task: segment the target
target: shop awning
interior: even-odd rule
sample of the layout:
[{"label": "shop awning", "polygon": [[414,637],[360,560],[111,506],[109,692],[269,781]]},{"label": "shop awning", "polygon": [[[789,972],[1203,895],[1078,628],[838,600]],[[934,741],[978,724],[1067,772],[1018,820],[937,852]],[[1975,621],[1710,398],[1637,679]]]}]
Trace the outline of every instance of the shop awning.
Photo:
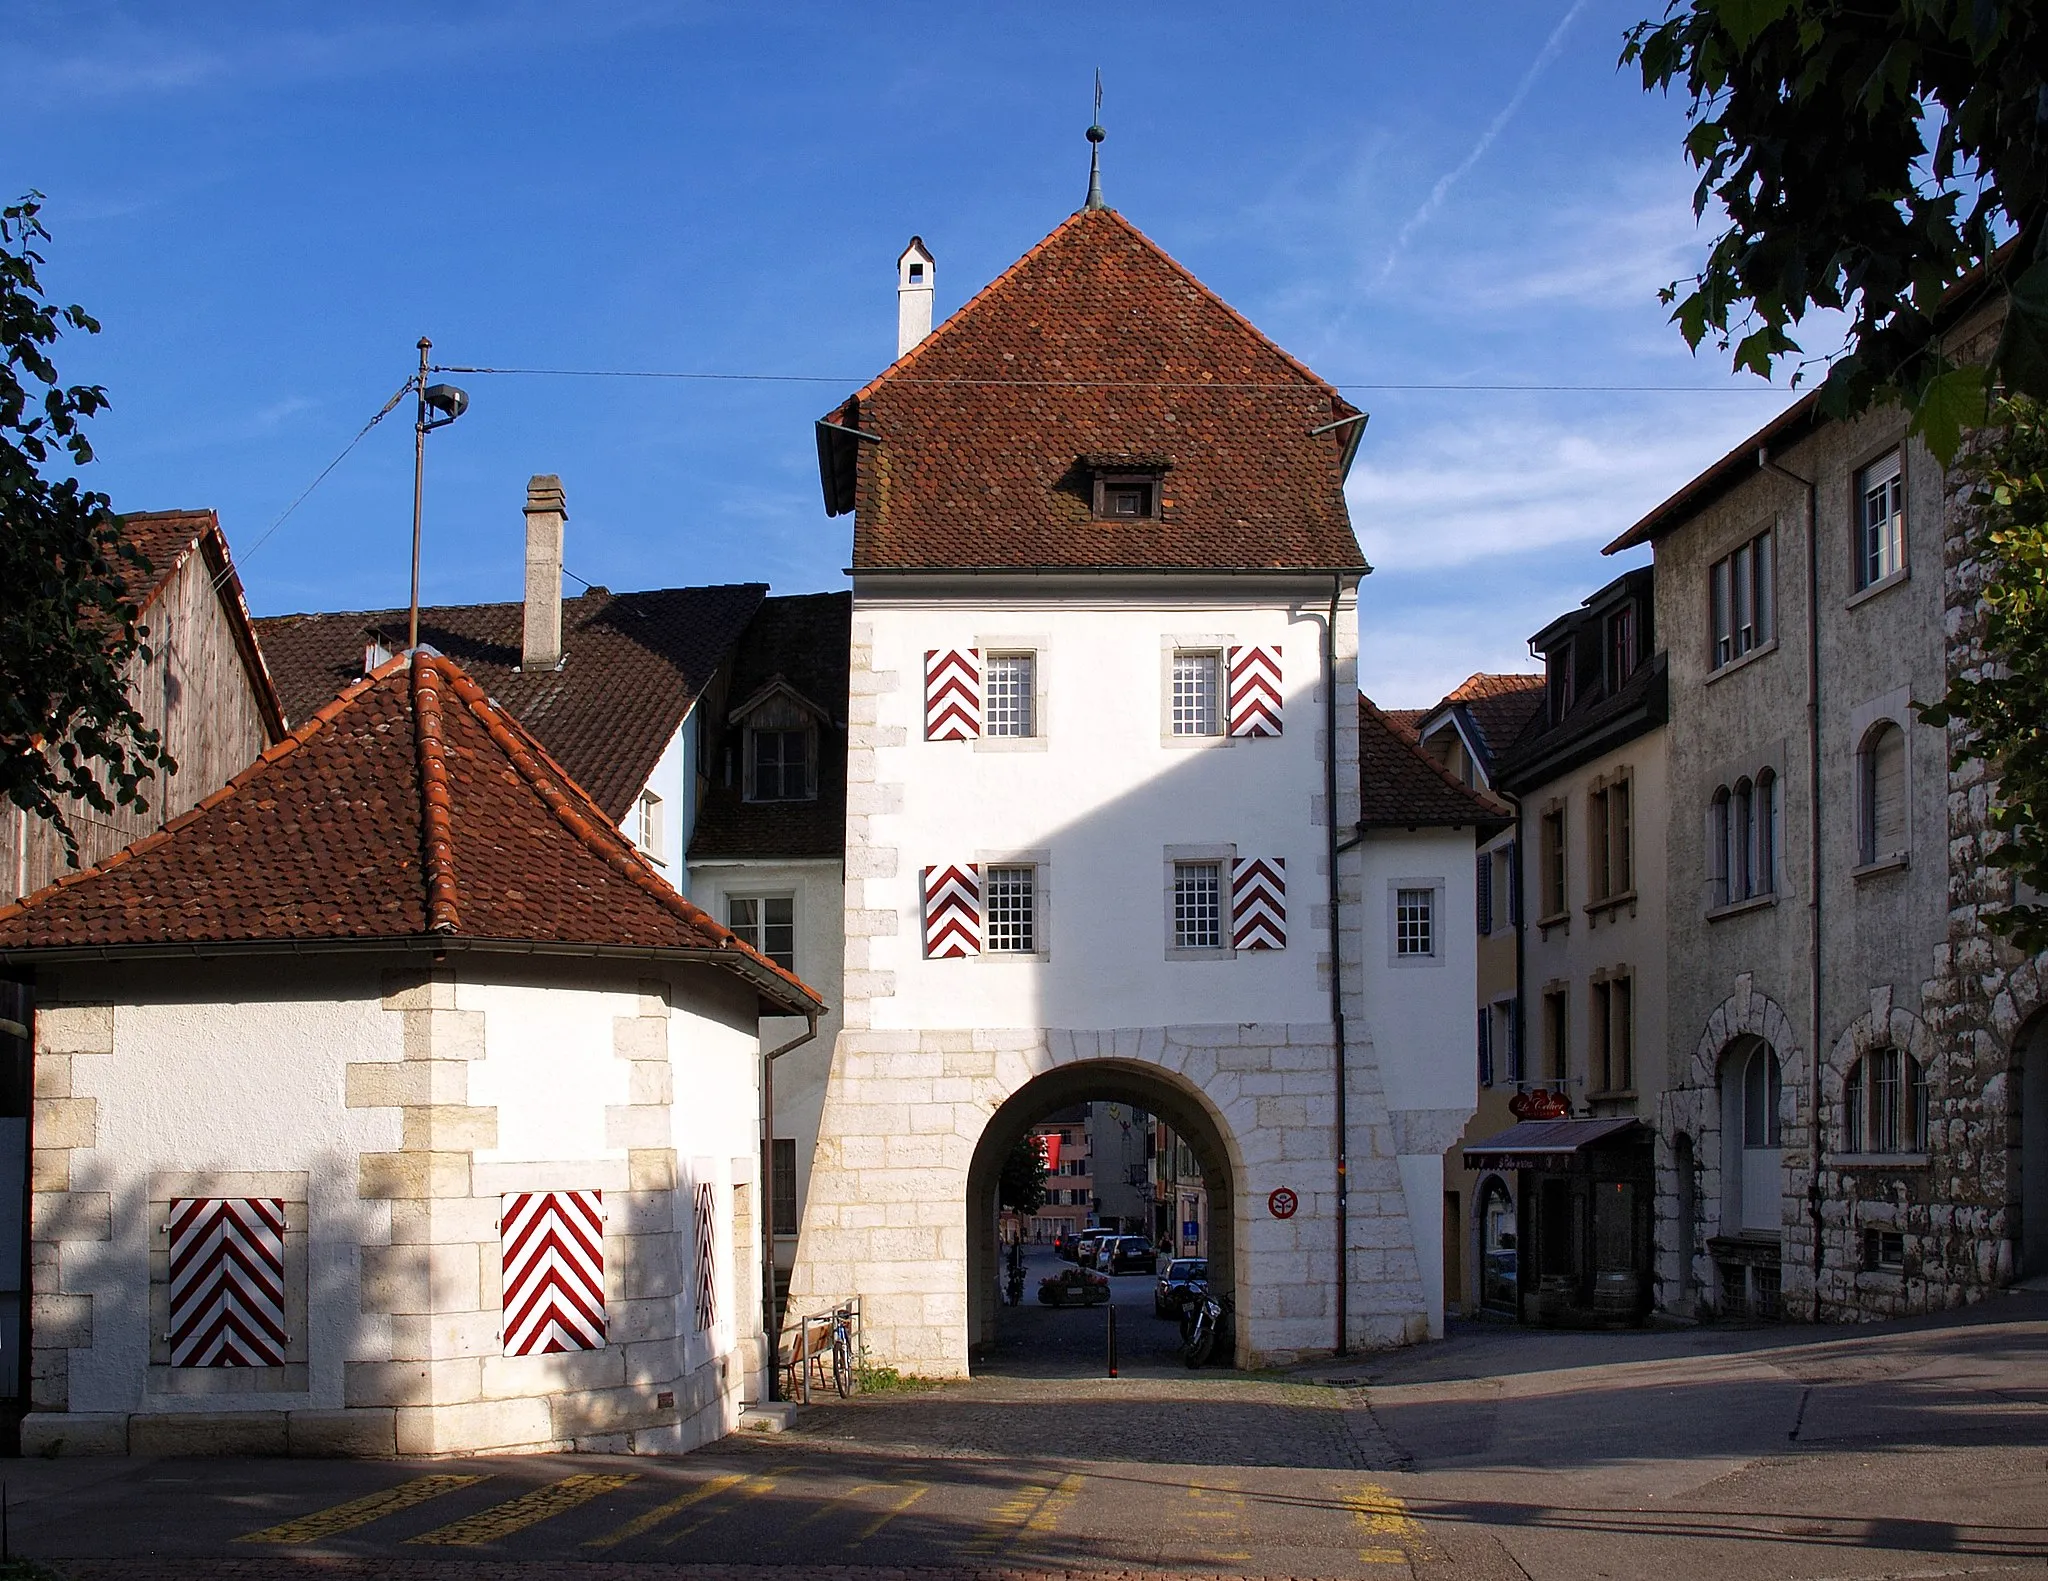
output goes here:
[{"label": "shop awning", "polygon": [[1473,1169],[1507,1169],[1561,1163],[1593,1147],[1630,1139],[1626,1133],[1644,1130],[1639,1119],[1624,1116],[1592,1119],[1523,1120],[1505,1131],[1463,1149],[1465,1167]]}]

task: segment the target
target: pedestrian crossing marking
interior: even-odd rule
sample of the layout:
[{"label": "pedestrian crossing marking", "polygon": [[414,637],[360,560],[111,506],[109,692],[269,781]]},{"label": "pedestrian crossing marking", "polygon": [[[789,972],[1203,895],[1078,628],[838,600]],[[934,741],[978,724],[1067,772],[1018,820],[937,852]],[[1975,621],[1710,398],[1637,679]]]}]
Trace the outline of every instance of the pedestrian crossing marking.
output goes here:
[{"label": "pedestrian crossing marking", "polygon": [[1024,1531],[1040,1533],[1050,1532],[1078,1494],[1084,1482],[1080,1475],[1071,1473],[1065,1475],[1039,1507],[1024,1524]]},{"label": "pedestrian crossing marking", "polygon": [[[1199,1503],[1221,1503],[1221,1508],[1200,1508],[1189,1512],[1189,1519],[1199,1522],[1229,1522],[1234,1529],[1227,1533],[1215,1531],[1217,1540],[1243,1535],[1246,1499],[1236,1483],[1220,1482],[1209,1486],[1191,1485],[1187,1490],[1188,1498]],[[1245,1550],[1223,1551],[1204,1548],[1203,1559],[1227,1561],[1248,1561],[1252,1555]],[[1213,1529],[1198,1529],[1195,1535],[1206,1544]]]},{"label": "pedestrian crossing marking", "polygon": [[782,1534],[767,1545],[776,1548],[785,1547],[800,1534],[842,1509],[847,1504],[863,1494],[885,1490],[890,1485],[869,1482],[854,1484],[834,1496],[824,1499],[808,1514],[786,1527]]},{"label": "pedestrian crossing marking", "polygon": [[614,1491],[639,1479],[637,1474],[577,1474],[533,1489],[524,1495],[409,1540],[412,1544],[473,1547],[484,1546],[573,1509],[596,1497]]},{"label": "pedestrian crossing marking", "polygon": [[486,1480],[485,1476],[441,1474],[418,1477],[372,1494],[235,1538],[236,1542],[293,1545],[313,1543]]},{"label": "pedestrian crossing marking", "polygon": [[630,1520],[608,1533],[587,1542],[582,1546],[599,1549],[609,1548],[642,1535],[698,1503],[744,1481],[744,1474],[732,1473],[715,1477]]},{"label": "pedestrian crossing marking", "polygon": [[785,1465],[771,1468],[768,1473],[752,1477],[731,1490],[736,1494],[732,1506],[717,1508],[661,1540],[663,1546],[671,1545],[691,1535],[727,1512],[728,1508],[750,1501],[774,1489],[777,1485],[777,1478],[793,1470],[793,1466]]},{"label": "pedestrian crossing marking", "polygon": [[900,1499],[892,1506],[882,1511],[856,1534],[846,1545],[849,1550],[859,1547],[879,1532],[930,1490],[930,1484],[915,1483],[909,1485]]},{"label": "pedestrian crossing marking", "polygon": [[1360,1531],[1371,1544],[1359,1552],[1362,1563],[1408,1563],[1411,1559],[1440,1557],[1429,1542],[1422,1526],[1408,1511],[1404,1503],[1387,1488],[1379,1484],[1368,1482],[1360,1484],[1344,1501]]}]

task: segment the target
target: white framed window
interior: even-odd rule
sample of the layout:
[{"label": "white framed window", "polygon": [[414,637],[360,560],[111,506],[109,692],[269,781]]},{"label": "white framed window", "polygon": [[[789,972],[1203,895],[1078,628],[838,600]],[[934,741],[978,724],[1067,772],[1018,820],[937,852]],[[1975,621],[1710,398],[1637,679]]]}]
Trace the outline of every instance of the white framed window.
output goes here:
[{"label": "white framed window", "polygon": [[1216,861],[1175,862],[1173,869],[1173,948],[1187,950],[1220,950],[1224,943],[1223,864]]},{"label": "white framed window", "polygon": [[1403,888],[1396,891],[1396,954],[1403,957],[1429,957],[1436,953],[1435,926],[1435,891],[1428,888]]},{"label": "white framed window", "polygon": [[1857,586],[1864,589],[1905,570],[1905,515],[1900,452],[1895,450],[1860,470],[1856,476],[1857,526]]},{"label": "white framed window", "polygon": [[733,933],[784,969],[794,971],[794,900],[792,896],[727,896],[727,924]]},{"label": "white framed window", "polygon": [[1214,736],[1222,733],[1222,655],[1218,651],[1197,652],[1175,651],[1172,662],[1171,731],[1174,736]]},{"label": "white framed window", "polygon": [[1766,530],[1714,563],[1710,570],[1710,598],[1713,638],[1710,668],[1718,669],[1747,655],[1775,639],[1775,563],[1773,531]]},{"label": "white framed window", "polygon": [[983,679],[983,717],[982,732],[985,737],[1030,738],[1037,734],[1035,714],[1036,655],[1032,653],[998,653],[988,655],[984,662]]},{"label": "white framed window", "polygon": [[650,790],[643,790],[635,803],[633,841],[642,852],[657,862],[662,862],[664,832],[663,815],[663,798]]},{"label": "white framed window", "polygon": [[984,954],[1033,954],[1038,952],[1038,934],[1036,868],[1031,865],[988,865],[984,871]]},{"label": "white framed window", "polygon": [[1388,964],[1399,967],[1434,966],[1443,962],[1444,880],[1436,877],[1409,877],[1389,880],[1387,895]]}]

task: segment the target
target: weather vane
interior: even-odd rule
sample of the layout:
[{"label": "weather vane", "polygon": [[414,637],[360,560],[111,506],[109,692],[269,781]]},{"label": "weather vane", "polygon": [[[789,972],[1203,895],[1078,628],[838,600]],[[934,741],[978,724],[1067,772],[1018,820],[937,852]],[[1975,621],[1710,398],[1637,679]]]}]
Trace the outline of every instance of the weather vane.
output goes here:
[{"label": "weather vane", "polygon": [[1106,135],[1101,123],[1102,81],[1101,71],[1098,67],[1095,72],[1094,95],[1094,119],[1087,131],[1086,136],[1091,145],[1091,158],[1089,184],[1084,208],[1092,210],[1106,208],[1101,189],[1099,166],[1099,148]]}]

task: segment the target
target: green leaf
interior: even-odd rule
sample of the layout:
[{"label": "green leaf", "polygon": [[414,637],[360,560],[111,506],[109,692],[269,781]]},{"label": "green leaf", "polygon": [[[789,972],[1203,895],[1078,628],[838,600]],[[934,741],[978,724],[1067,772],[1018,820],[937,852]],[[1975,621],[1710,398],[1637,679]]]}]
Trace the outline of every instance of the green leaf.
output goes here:
[{"label": "green leaf", "polygon": [[1927,382],[1913,410],[1910,432],[1920,435],[1944,468],[1955,459],[1964,429],[1983,423],[1987,414],[1986,369],[1975,365],[1946,371]]},{"label": "green leaf", "polygon": [[2031,264],[2009,287],[2007,318],[1991,363],[2009,391],[2048,399],[2048,259]]},{"label": "green leaf", "polygon": [[1747,51],[1769,26],[1789,14],[1793,8],[1793,0],[1719,0],[1710,7],[1704,3],[1697,8],[1703,11],[1710,10],[1728,35],[1738,51]]}]

